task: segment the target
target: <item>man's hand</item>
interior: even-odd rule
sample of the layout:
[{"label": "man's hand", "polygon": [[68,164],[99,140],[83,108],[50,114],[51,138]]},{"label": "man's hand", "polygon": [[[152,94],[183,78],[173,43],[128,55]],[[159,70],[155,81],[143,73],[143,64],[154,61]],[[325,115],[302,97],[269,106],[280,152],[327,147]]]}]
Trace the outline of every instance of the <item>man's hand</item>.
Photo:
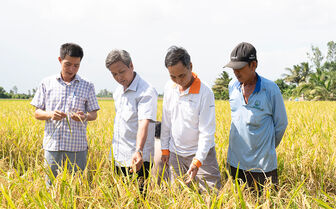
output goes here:
[{"label": "man's hand", "polygon": [[71,114],[71,118],[74,120],[80,122],[78,121],[85,122],[87,120],[88,114],[87,116],[84,112],[80,111],[76,111],[78,112]]},{"label": "man's hand", "polygon": [[195,177],[196,176],[199,169],[197,166],[192,163],[191,164],[189,170],[188,169],[187,173],[189,176],[189,177],[186,182],[187,184],[191,182]]},{"label": "man's hand", "polygon": [[50,114],[51,119],[54,120],[58,121],[61,120],[67,116],[66,113],[56,110],[55,111],[51,111]]},{"label": "man's hand", "polygon": [[162,163],[168,165],[169,159],[169,155],[162,155],[161,158]]},{"label": "man's hand", "polygon": [[135,152],[132,157],[132,164],[131,168],[132,167],[130,171],[131,173],[139,171],[141,168],[143,163],[143,159],[140,153],[139,152]]}]

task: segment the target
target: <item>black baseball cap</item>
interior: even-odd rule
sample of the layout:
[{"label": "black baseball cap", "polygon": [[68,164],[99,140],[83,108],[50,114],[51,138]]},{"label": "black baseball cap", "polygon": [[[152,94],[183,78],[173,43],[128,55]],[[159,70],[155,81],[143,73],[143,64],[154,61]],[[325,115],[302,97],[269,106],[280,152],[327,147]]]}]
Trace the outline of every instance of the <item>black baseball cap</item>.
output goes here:
[{"label": "black baseball cap", "polygon": [[242,68],[252,61],[257,61],[256,50],[252,44],[246,42],[242,42],[235,47],[231,53],[230,59],[231,61],[223,67],[228,67],[234,69],[240,69]]}]

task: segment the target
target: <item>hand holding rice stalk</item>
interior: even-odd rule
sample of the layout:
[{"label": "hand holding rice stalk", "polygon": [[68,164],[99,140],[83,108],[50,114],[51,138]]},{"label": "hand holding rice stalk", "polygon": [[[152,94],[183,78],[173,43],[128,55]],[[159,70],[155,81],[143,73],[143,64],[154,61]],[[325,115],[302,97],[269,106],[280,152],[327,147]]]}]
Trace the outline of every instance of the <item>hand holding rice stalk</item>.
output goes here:
[{"label": "hand holding rice stalk", "polygon": [[88,117],[88,115],[81,111],[76,111],[78,112],[70,112],[69,114],[71,118],[72,119],[78,122],[80,121],[84,126],[84,122],[86,122]]},{"label": "hand holding rice stalk", "polygon": [[[76,121],[80,121],[84,126],[84,122],[86,122],[88,115],[81,111],[73,112],[69,112],[65,113],[57,111],[53,111],[52,114],[52,119],[57,121],[56,124],[56,126],[52,133],[49,137],[48,141],[45,143],[48,143],[50,139],[51,139],[55,132],[61,125],[61,120],[65,117],[70,131],[70,135],[72,136],[72,132],[69,118],[70,118]],[[55,118],[54,115],[60,115],[60,116]]]}]

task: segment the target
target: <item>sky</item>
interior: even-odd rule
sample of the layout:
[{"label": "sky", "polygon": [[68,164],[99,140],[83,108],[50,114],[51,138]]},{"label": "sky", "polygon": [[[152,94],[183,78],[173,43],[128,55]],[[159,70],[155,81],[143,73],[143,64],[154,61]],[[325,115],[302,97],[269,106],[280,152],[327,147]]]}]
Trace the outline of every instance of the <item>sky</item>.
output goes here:
[{"label": "sky", "polygon": [[232,49],[241,42],[251,42],[257,50],[258,64],[257,73],[271,80],[275,80],[282,77],[286,68],[308,60],[307,53],[311,51],[311,46],[318,46],[326,55],[326,43],[336,39],[336,0],[328,0],[206,0],[70,0],[1,0],[0,13],[0,85],[8,92],[16,85],[19,93],[26,93],[30,90],[37,87],[43,78],[60,72],[60,64],[58,60],[60,46],[64,43],[71,42],[79,44],[84,49],[84,56],[78,74],[94,83],[97,94],[102,88],[112,91],[116,88],[117,84],[105,66],[105,60],[108,53],[113,49],[124,49],[130,53],[137,73],[155,87],[159,94],[163,92],[164,85],[169,78],[168,72],[164,65],[164,59],[168,48],[173,45],[184,47],[190,54],[194,72],[205,82],[211,86],[223,70],[234,76],[232,69],[222,68],[229,60]]}]

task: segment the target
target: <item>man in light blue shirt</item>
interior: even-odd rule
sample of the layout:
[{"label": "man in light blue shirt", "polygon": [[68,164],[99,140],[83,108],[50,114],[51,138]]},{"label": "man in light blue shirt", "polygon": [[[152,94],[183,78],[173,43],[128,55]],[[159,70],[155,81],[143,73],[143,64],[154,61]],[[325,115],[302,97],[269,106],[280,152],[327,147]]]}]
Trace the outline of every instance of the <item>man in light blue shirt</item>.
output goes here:
[{"label": "man in light blue shirt", "polygon": [[234,179],[238,171],[238,177],[249,184],[247,185],[253,186],[257,183],[263,185],[266,183],[266,178],[270,177],[273,184],[278,184],[276,147],[279,145],[288,123],[285,107],[281,93],[277,85],[271,81],[258,75],[255,71],[258,64],[256,50],[251,44],[243,42],[236,46],[231,55],[231,60],[225,67],[232,68],[237,79],[231,81],[229,85],[229,90],[231,113],[232,120],[229,139],[228,160],[228,165],[230,169],[230,173]]},{"label": "man in light blue shirt", "polygon": [[112,148],[110,156],[113,160],[116,172],[127,176],[129,173],[137,173],[137,177],[139,181],[139,188],[142,193],[144,186],[144,179],[148,178],[152,160],[154,155],[154,143],[155,125],[157,109],[157,92],[150,84],[140,77],[140,75],[134,71],[133,63],[129,53],[124,50],[119,50],[115,49],[110,52],[107,57],[105,63],[107,68],[111,73],[113,77],[119,84],[113,95],[116,113],[114,121]]}]

